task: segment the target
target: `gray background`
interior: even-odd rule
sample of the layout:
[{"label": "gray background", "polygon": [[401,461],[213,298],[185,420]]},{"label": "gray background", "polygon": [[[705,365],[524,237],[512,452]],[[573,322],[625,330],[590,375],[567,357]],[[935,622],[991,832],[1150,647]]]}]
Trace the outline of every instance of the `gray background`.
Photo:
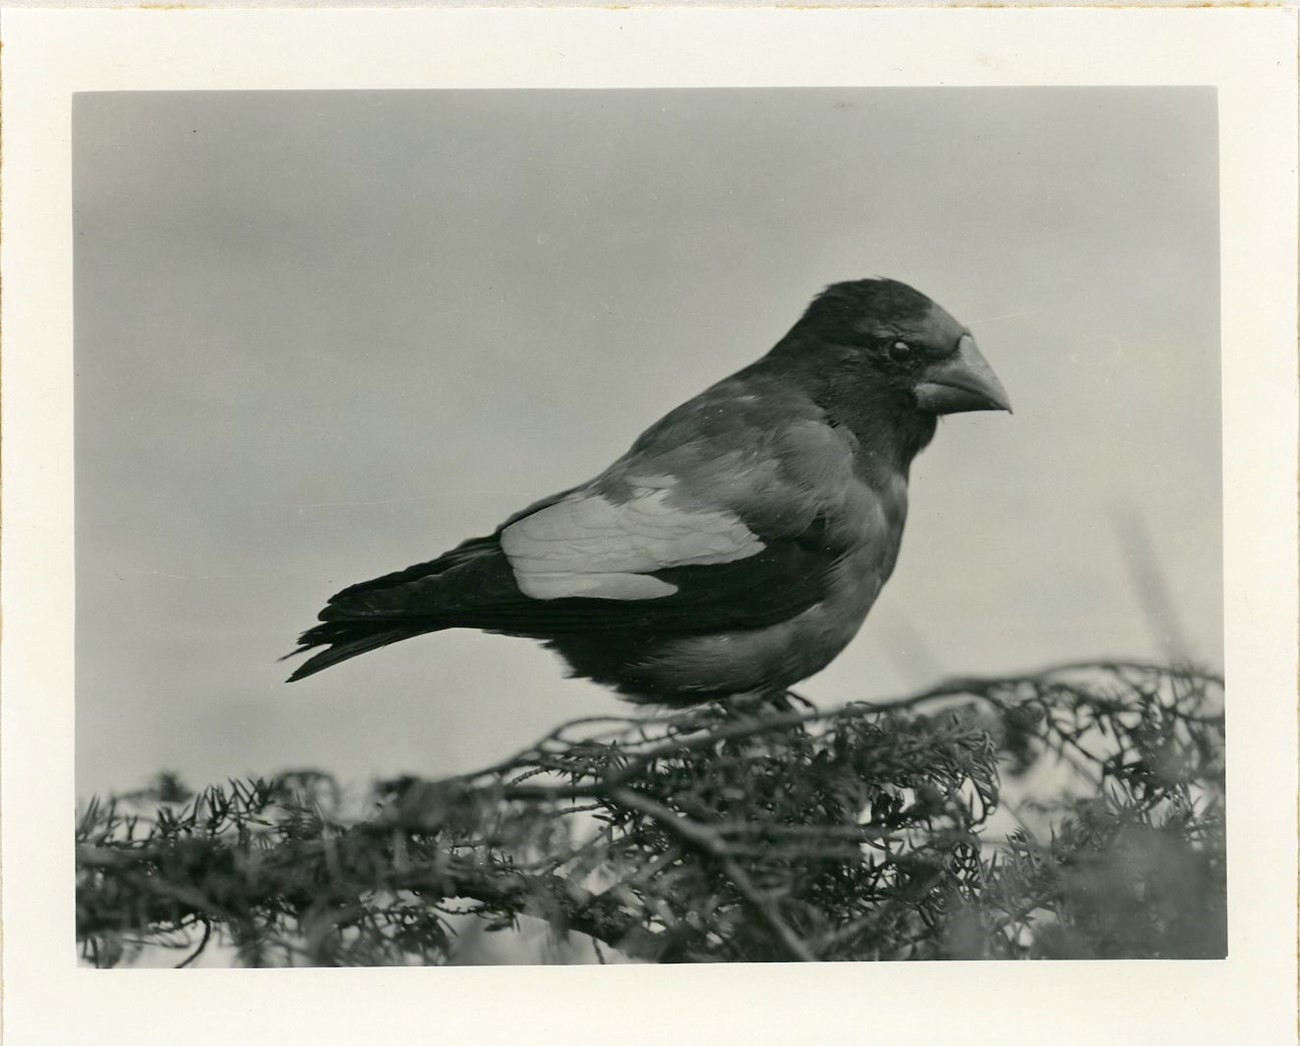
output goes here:
[{"label": "gray background", "polygon": [[1182,655],[1221,664],[1222,601],[1215,99],[1209,88],[674,90],[80,94],[74,103],[78,794],[132,787],[164,767],[199,785],[234,775],[319,765],[360,789],[372,775],[462,771],[521,746],[564,717],[619,710],[605,690],[563,677],[554,657],[527,641],[455,632],[409,641],[288,687],[279,657],[337,587],[434,556],[535,498],[594,475],[664,411],[767,350],[823,284],[878,273],[911,282],[971,326],[1014,401],[1017,413],[953,416],[913,469],[911,516],[898,570],[854,645],[800,690],[824,704],[899,694],[949,673],[1000,673],[1078,657]]}]

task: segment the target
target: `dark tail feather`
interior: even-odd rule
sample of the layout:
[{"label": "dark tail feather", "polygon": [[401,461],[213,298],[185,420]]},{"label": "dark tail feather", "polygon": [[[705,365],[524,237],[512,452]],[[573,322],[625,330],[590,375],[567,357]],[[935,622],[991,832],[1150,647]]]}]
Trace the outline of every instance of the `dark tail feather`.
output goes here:
[{"label": "dark tail feather", "polygon": [[311,628],[300,637],[301,646],[280,660],[295,656],[315,647],[328,644],[328,648],[313,655],[290,675],[288,682],[297,681],[331,666],[366,652],[406,639],[435,630],[438,626],[396,627],[370,622],[331,622]]}]

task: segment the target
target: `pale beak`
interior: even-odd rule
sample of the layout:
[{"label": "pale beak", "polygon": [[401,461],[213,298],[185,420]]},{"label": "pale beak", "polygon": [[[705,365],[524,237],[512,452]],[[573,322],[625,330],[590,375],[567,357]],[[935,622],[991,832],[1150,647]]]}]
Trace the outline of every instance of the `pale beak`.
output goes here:
[{"label": "pale beak", "polygon": [[926,368],[915,388],[917,403],[921,410],[936,414],[944,414],[984,410],[1000,410],[1011,411],[1010,401],[998,378],[977,348],[973,337],[967,334],[960,337],[957,354]]}]

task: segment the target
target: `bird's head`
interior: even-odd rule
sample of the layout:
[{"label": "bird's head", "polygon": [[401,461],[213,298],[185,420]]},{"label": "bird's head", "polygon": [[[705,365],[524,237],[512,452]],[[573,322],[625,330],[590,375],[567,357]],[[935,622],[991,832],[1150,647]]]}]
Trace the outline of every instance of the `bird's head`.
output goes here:
[{"label": "bird's head", "polygon": [[816,297],[796,325],[768,357],[801,373],[832,406],[879,409],[884,402],[893,409],[929,416],[969,411],[1011,409],[1008,396],[967,329],[925,295],[899,282],[882,277],[833,284]]}]

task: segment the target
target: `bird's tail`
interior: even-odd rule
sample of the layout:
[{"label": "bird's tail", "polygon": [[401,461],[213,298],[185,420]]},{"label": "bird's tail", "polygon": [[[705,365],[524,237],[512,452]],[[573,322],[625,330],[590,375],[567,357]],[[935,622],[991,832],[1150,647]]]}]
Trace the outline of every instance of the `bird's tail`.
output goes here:
[{"label": "bird's tail", "polygon": [[331,666],[366,652],[434,630],[437,626],[427,625],[396,627],[390,622],[360,621],[334,621],[318,625],[304,632],[299,640],[300,646],[279,660],[296,656],[319,646],[328,647],[311,656],[288,677],[289,682],[297,681]]},{"label": "bird's tail", "polygon": [[518,596],[518,591],[495,536],[472,539],[431,561],[350,586],[334,595],[318,616],[320,623],[300,634],[298,647],[285,657],[292,657],[319,647],[327,647],[311,656],[289,678],[290,683],[363,653],[419,635],[467,624],[464,613],[465,593],[470,591],[480,598],[494,579]]}]

